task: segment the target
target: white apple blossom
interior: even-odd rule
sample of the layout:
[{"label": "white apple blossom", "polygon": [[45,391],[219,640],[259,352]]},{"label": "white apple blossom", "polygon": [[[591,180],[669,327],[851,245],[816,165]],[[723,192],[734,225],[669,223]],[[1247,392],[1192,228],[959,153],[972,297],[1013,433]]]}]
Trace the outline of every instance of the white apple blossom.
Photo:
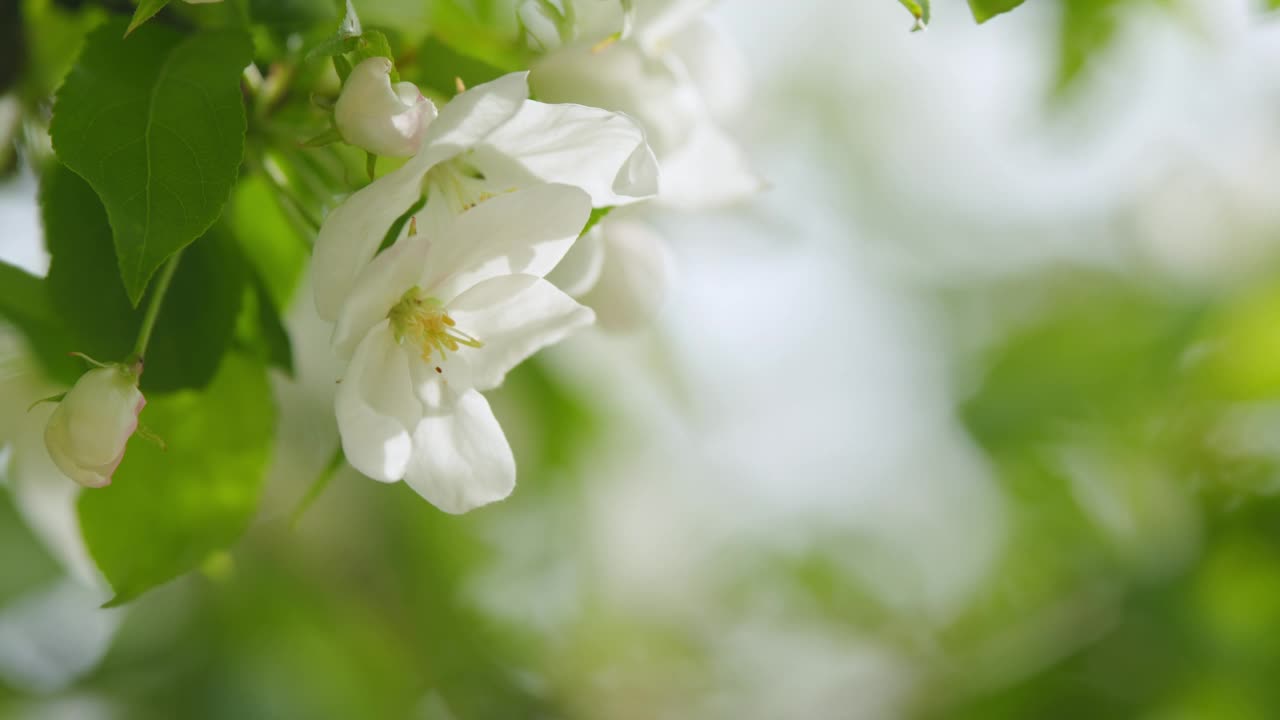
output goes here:
[{"label": "white apple blossom", "polygon": [[415,84],[408,82],[391,83],[390,75],[393,65],[386,57],[367,58],[354,67],[345,82],[334,108],[335,125],[345,141],[376,155],[403,157],[414,155],[418,150],[427,127],[437,114],[434,104],[423,96]]},{"label": "white apple blossom", "polygon": [[127,442],[137,428],[139,414],[147,401],[137,387],[138,374],[117,364],[93,369],[82,375],[53,411],[46,426],[44,438],[50,458],[63,473],[81,485],[97,488],[110,484],[111,477],[123,458]]},{"label": "white apple blossom", "polygon": [[462,214],[449,217],[428,237],[425,233],[406,236],[373,259],[360,274],[338,316],[333,341],[338,354],[351,360],[334,401],[344,453],[349,463],[364,474],[384,482],[406,481],[414,490],[445,512],[460,513],[507,497],[515,485],[515,462],[506,438],[481,391],[499,386],[510,369],[533,353],[592,321],[593,314],[543,279],[571,247],[591,213],[591,197],[583,191],[567,185],[543,184],[499,195]]},{"label": "white apple blossom", "polygon": [[527,73],[512,73],[459,94],[442,109],[426,130],[418,153],[401,167],[361,189],[327,215],[316,241],[312,265],[317,308],[322,318],[334,321],[358,274],[375,255],[392,223],[425,195],[428,203],[416,221],[431,226],[449,222],[448,217],[502,193],[544,182],[569,184],[583,189],[596,207],[624,205],[653,195],[657,190],[657,164],[640,128],[628,117],[614,112],[572,104],[549,104],[528,100]]},{"label": "white apple blossom", "polygon": [[664,172],[660,203],[674,207],[694,209],[723,205],[746,198],[763,187],[742,150],[720,125],[744,112],[748,76],[740,52],[703,13],[711,3],[705,0],[562,0],[557,7],[547,0],[525,0],[518,11],[533,44],[547,50],[531,69],[530,82],[538,97],[551,102],[578,102],[628,114],[641,124]]}]

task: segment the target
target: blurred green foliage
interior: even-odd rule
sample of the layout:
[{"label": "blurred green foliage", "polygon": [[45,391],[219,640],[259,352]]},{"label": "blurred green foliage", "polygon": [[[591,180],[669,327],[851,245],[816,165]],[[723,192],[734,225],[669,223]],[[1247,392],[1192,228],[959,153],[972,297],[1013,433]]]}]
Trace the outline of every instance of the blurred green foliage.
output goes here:
[{"label": "blurred green foliage", "polygon": [[[221,221],[193,247],[180,272],[214,274],[225,286],[189,278],[161,323],[149,378],[164,378],[144,420],[176,449],[168,454],[136,437],[117,481],[126,494],[84,496],[79,510],[95,556],[123,600],[196,568],[184,579],[139,598],[103,665],[74,687],[127,718],[627,718],[676,717],[717,682],[710,649],[723,626],[701,617],[683,624],[618,608],[592,590],[591,565],[575,555],[588,536],[582,497],[612,409],[541,362],[524,364],[494,397],[520,461],[520,503],[457,519],[434,510],[402,485],[384,486],[339,473],[292,530],[288,514],[264,516],[242,537],[258,506],[275,413],[267,367],[292,368],[294,357],[280,314],[295,300],[312,223],[335,203],[334,188],[353,190],[367,182],[363,155],[336,146],[306,150],[297,143],[325,128],[324,101],[336,93],[326,61],[305,55],[335,32],[341,10],[327,0],[251,1],[256,59],[265,76],[248,109],[245,159]],[[1269,676],[1280,664],[1280,506],[1276,444],[1249,440],[1280,434],[1280,335],[1280,281],[1270,274],[1228,290],[1189,289],[1157,277],[1061,269],[963,292],[991,318],[1018,309],[973,362],[981,371],[955,412],[988,463],[1008,508],[1008,538],[990,576],[959,615],[934,628],[880,594],[867,576],[901,562],[892,549],[860,535],[821,535],[802,550],[722,559],[735,573],[706,614],[735,619],[770,601],[834,636],[859,632],[903,653],[919,676],[910,709],[921,718],[1268,718],[1280,715],[1280,689]],[[98,284],[112,233],[83,180],[55,168],[45,175],[46,219],[53,265],[47,282],[0,264],[0,311],[25,332],[48,371],[61,380],[75,372],[59,351],[72,342],[111,356],[128,348],[106,346],[137,321],[121,286]],[[507,2],[369,0],[355,3],[406,77],[447,98],[455,76],[472,85],[528,63]],[[30,109],[46,101],[72,66],[86,32],[107,14],[101,4],[22,0],[27,68],[15,87]],[[479,587],[507,550],[530,546],[566,564],[572,622],[523,622],[487,607]],[[1087,80],[1087,65],[1117,37],[1128,10],[1157,0],[1061,0],[1058,33],[1059,90]],[[58,566],[21,522],[6,493],[0,504],[0,603],[59,576]],[[20,689],[0,686],[0,716],[22,717],[38,703]],[[186,30],[206,17],[175,2],[151,21]],[[970,0],[974,16],[984,21],[1020,2]],[[504,587],[505,601],[535,613],[536,599]],[[182,319],[198,316],[217,331],[194,337]],[[199,481],[180,485],[167,475],[175,467]],[[94,287],[91,306],[68,289]],[[902,3],[927,21],[929,3]],[[225,406],[196,401],[216,388]],[[175,450],[199,446],[211,451],[193,457]]]}]

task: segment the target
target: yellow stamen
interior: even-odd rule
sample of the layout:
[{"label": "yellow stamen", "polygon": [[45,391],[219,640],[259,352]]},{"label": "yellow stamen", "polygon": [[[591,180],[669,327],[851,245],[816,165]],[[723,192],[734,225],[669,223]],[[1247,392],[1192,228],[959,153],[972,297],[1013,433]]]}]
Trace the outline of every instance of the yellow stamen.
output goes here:
[{"label": "yellow stamen", "polygon": [[447,359],[447,352],[456,352],[462,347],[479,348],[484,345],[480,340],[456,328],[456,322],[438,299],[426,295],[416,286],[406,292],[388,314],[397,342],[410,341],[420,348],[423,360],[431,363],[432,356],[438,351],[441,360]]}]

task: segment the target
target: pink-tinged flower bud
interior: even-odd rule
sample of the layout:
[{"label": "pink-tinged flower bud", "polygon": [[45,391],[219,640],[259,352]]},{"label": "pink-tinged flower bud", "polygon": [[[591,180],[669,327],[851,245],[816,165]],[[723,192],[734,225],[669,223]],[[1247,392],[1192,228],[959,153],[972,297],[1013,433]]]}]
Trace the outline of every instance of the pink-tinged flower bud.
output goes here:
[{"label": "pink-tinged flower bud", "polygon": [[79,484],[89,487],[102,487],[110,484],[111,477],[123,458],[127,441],[137,428],[139,415],[145,404],[145,398],[137,387],[137,376],[121,366],[107,366],[91,370],[82,375],[51,415],[45,433],[45,443],[51,458],[61,471]]},{"label": "pink-tinged flower bud", "polygon": [[427,126],[436,116],[436,108],[411,82],[401,82],[393,85],[390,81],[391,61],[381,56],[364,60],[352,70],[343,87],[334,109],[335,121],[339,132],[346,142],[376,155],[406,157],[417,153]]}]

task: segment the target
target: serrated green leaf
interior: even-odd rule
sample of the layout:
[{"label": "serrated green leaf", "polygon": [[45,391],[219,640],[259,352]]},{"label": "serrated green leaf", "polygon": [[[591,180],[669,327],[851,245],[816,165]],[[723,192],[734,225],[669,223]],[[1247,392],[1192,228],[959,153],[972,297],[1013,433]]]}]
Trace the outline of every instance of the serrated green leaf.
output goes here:
[{"label": "serrated green leaf", "polygon": [[170,392],[183,389],[205,387],[214,379],[220,363],[231,346],[237,317],[240,313],[249,278],[244,259],[233,236],[223,223],[218,223],[196,243],[185,251],[163,303],[145,359],[147,366],[142,377],[141,387],[144,392]]},{"label": "serrated green leaf", "polygon": [[900,3],[909,11],[916,21],[915,30],[923,29],[931,20],[931,9],[929,0],[899,0]]},{"label": "serrated green leaf", "polygon": [[969,0],[970,7],[975,20],[980,23],[985,22],[995,16],[1009,11],[1021,5],[1025,0]]},{"label": "serrated green leaf", "polygon": [[140,0],[132,18],[125,32],[126,36],[131,33],[138,27],[155,15],[168,4],[171,0]]},{"label": "serrated green leaf", "polygon": [[80,58],[58,94],[51,126],[52,142],[61,161],[87,180],[102,199],[111,223],[121,276],[129,299],[137,304],[154,272],[164,260],[205,232],[216,220],[235,181],[242,156],[246,123],[239,83],[240,73],[253,57],[249,36],[238,30],[209,31],[187,36],[154,24],[142,26],[127,39],[122,39],[123,23],[112,20],[90,35]]},{"label": "serrated green leaf", "polygon": [[[76,350],[103,361],[120,361],[131,351],[141,323],[143,310],[131,306],[118,274],[110,227],[100,200],[84,180],[63,166],[54,166],[42,177],[41,204],[47,244],[51,258],[48,282],[50,304],[69,335],[69,350]],[[162,307],[145,360],[142,387],[145,392],[163,392],[202,387],[210,382],[229,343],[245,286],[244,262],[234,241],[222,227],[215,227],[185,253]]]},{"label": "serrated green leaf", "polygon": [[125,457],[109,487],[80,495],[79,516],[88,550],[117,594],[110,604],[121,604],[200,565],[213,554],[228,549],[244,531],[257,508],[272,441],[275,414],[265,368],[254,360],[233,352],[225,357],[214,381],[204,392],[188,391],[165,396],[150,396],[140,419],[142,424],[165,441],[166,449],[137,436],[130,440]]}]

